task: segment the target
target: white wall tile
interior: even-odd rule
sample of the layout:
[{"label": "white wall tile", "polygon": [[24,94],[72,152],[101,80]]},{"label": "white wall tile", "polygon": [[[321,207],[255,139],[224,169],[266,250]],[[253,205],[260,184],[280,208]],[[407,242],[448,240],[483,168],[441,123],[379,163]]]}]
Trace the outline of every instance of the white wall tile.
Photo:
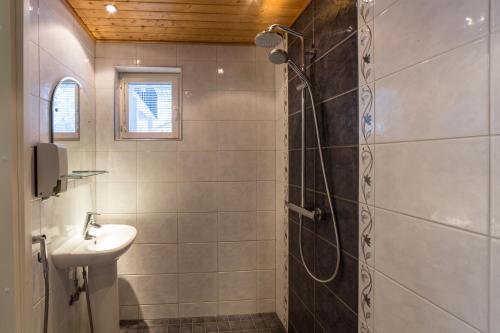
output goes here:
[{"label": "white wall tile", "polygon": [[141,182],[154,181],[160,181],[167,182],[176,181],[177,177],[177,152],[138,152],[137,157],[137,180]]},{"label": "white wall tile", "polygon": [[158,304],[156,305],[141,305],[138,307],[139,313],[139,319],[149,320],[160,319],[170,318],[174,318],[178,317],[178,304]]},{"label": "white wall tile", "polygon": [[223,315],[244,314],[250,314],[256,312],[256,300],[244,300],[242,301],[227,301],[219,302],[218,307],[219,315]]},{"label": "white wall tile", "polygon": [[376,206],[389,209],[475,231],[486,233],[488,229],[488,151],[489,143],[487,138],[444,140],[435,141],[377,145],[375,157],[375,202]]},{"label": "white wall tile", "polygon": [[119,311],[119,316],[120,320],[138,320],[139,318],[139,311],[138,306],[133,305],[135,306],[120,306]]},{"label": "white wall tile", "polygon": [[210,242],[217,241],[217,232],[218,224],[217,213],[181,213],[179,216],[179,242]]},{"label": "white wall tile", "polygon": [[218,190],[217,188],[218,184],[214,182],[186,182],[177,184],[178,210],[180,212],[213,212],[217,211],[217,196]]},{"label": "white wall tile", "polygon": [[265,122],[258,122],[257,127],[257,146],[259,150],[275,150],[276,146],[275,137],[275,125],[273,121],[269,121]]},{"label": "white wall tile", "polygon": [[255,62],[251,61],[240,62],[228,61],[217,61],[217,68],[223,70],[223,73],[217,74],[217,90],[250,90],[254,89],[256,80],[256,71]]},{"label": "white wall tile", "polygon": [[265,240],[274,239],[276,235],[276,212],[261,211],[257,211],[257,227],[256,231],[258,240]]},{"label": "white wall tile", "polygon": [[247,272],[224,272],[218,273],[219,283],[218,294],[219,300],[231,300],[252,299],[256,298],[257,275],[255,271],[249,271]]},{"label": "white wall tile", "polygon": [[183,93],[183,103],[182,107],[183,115],[183,120],[187,121],[190,120],[218,120],[218,115],[219,113],[217,107],[217,94],[212,91],[194,90],[185,90]]},{"label": "white wall tile", "polygon": [[233,241],[256,240],[256,212],[220,212],[218,216],[218,241]]},{"label": "white wall tile", "polygon": [[175,244],[136,244],[135,249],[137,261],[136,266],[137,264],[136,272],[140,274],[176,273],[177,273],[178,260],[177,245]]},{"label": "white wall tile", "polygon": [[[379,78],[410,65],[414,64],[473,40],[485,34],[488,30],[489,19],[488,10],[488,0],[480,0],[473,2],[462,0],[457,1],[453,0],[433,1],[434,0],[412,1],[399,1],[375,19],[374,33],[376,62],[376,69],[375,74]],[[433,38],[419,38],[422,36],[430,36]],[[453,6],[453,11],[447,10]]]},{"label": "white wall tile", "polygon": [[160,213],[177,212],[177,188],[176,183],[166,182],[141,182],[137,184],[137,209],[139,213]]},{"label": "white wall tile", "polygon": [[217,122],[217,146],[219,150],[257,150],[257,133],[258,135],[257,123],[251,122],[233,121],[235,122]]},{"label": "white wall tile", "polygon": [[257,269],[265,269],[267,270],[275,268],[275,258],[276,244],[274,240],[266,240],[264,241],[257,241]]},{"label": "white wall tile", "polygon": [[141,65],[143,60],[152,59],[156,59],[161,60],[166,64],[163,66],[175,66],[177,61],[177,45],[173,43],[136,43],[137,55],[137,59],[141,60]]},{"label": "white wall tile", "polygon": [[257,181],[257,210],[275,210],[276,206],[275,186],[275,182],[269,181]]},{"label": "white wall tile", "polygon": [[216,90],[216,81],[217,69],[215,61],[189,61],[179,60],[179,65],[182,66],[183,78],[183,90]]},{"label": "white wall tile", "polygon": [[375,311],[374,315],[375,329],[378,332],[396,333],[405,331],[433,333],[478,333],[479,331],[474,329],[450,314],[444,311],[408,290],[401,287],[382,275],[375,273]]},{"label": "white wall tile", "polygon": [[218,278],[217,273],[199,273],[195,274],[181,274],[179,278],[179,298],[180,302],[188,303],[216,301],[217,299]]},{"label": "white wall tile", "polygon": [[210,316],[214,316],[218,314],[218,309],[217,302],[202,302],[198,303],[179,303],[179,317],[195,317]]},{"label": "white wall tile", "polygon": [[177,232],[178,228],[177,223],[177,213],[144,213],[142,214],[137,214],[137,227],[138,233],[136,243],[177,243]]},{"label": "white wall tile", "polygon": [[106,58],[113,59],[117,57],[118,54],[122,58],[137,58],[137,43],[110,42],[97,42],[96,45],[96,58]]},{"label": "white wall tile", "polygon": [[183,139],[178,144],[178,151],[215,151],[217,148],[217,136],[216,138],[217,130],[217,126],[215,122],[188,121],[184,121],[183,126]]},{"label": "white wall tile", "polygon": [[486,286],[488,279],[488,238],[398,214],[377,209],[375,213],[376,217],[375,234],[375,268],[429,300],[468,322],[475,327],[485,330],[487,326],[488,290],[476,286]]},{"label": "white wall tile", "polygon": [[134,152],[96,152],[96,166],[97,170],[105,170],[110,173],[96,177],[96,182],[135,182],[137,179],[137,165],[136,160],[137,154]]},{"label": "white wall tile", "polygon": [[245,242],[229,242],[219,243],[218,252],[218,267],[220,271],[252,270],[256,269],[256,241],[247,241]]},{"label": "white wall tile", "polygon": [[491,136],[491,179],[491,210],[492,230],[492,234],[496,237],[500,237],[500,213],[499,209],[500,205],[500,136]]},{"label": "white wall tile", "polygon": [[276,272],[273,270],[264,270],[260,271],[257,271],[257,299],[275,299],[275,276]]},{"label": "white wall tile", "polygon": [[180,43],[177,48],[178,53],[177,54],[179,60],[216,60],[216,46],[211,44],[196,44]]},{"label": "white wall tile", "polygon": [[246,211],[255,210],[257,206],[256,204],[257,190],[255,182],[219,182],[217,185],[217,206],[220,211]]},{"label": "white wall tile", "polygon": [[488,73],[488,46],[486,38],[480,41],[464,46],[431,60],[379,80],[375,84],[376,142],[387,142],[484,135],[488,133],[489,106]]},{"label": "white wall tile", "polygon": [[255,61],[256,55],[256,47],[252,45],[217,45],[217,60],[224,61]]},{"label": "white wall tile", "polygon": [[177,181],[213,181],[217,180],[217,152],[179,152],[177,162]]},{"label": "white wall tile", "polygon": [[96,194],[97,210],[102,213],[136,213],[136,207],[137,189],[135,183],[119,182],[110,182],[106,183],[96,183]]},{"label": "white wall tile", "polygon": [[257,111],[256,106],[257,101],[255,98],[255,93],[252,91],[218,91],[216,96],[217,114],[217,120],[256,120],[257,116],[256,115]]},{"label": "white wall tile", "polygon": [[120,305],[153,304],[175,303],[178,299],[177,282],[177,274],[160,274],[158,275],[121,275],[118,280],[119,286],[119,293]]},{"label": "white wall tile", "polygon": [[[490,36],[491,44],[491,85],[491,91],[497,92],[500,87],[500,32],[496,32]],[[491,95],[491,134],[500,134],[500,98],[496,92]]]},{"label": "white wall tile", "polygon": [[179,270],[181,273],[198,272],[213,272],[217,271],[217,243],[186,243],[182,244],[179,244]]},{"label": "white wall tile", "polygon": [[257,157],[257,180],[267,180],[271,181],[276,179],[276,151],[259,151]]},{"label": "white wall tile", "polygon": [[489,316],[490,320],[490,332],[496,332],[500,330],[500,240],[491,240],[491,277],[490,284],[491,288],[490,295],[490,312]]},{"label": "white wall tile", "polygon": [[492,12],[491,15],[492,21],[491,23],[492,27],[492,31],[495,31],[499,29],[500,27],[500,1],[498,0],[492,0],[491,3],[491,8]]},{"label": "white wall tile", "polygon": [[258,61],[256,63],[255,90],[260,90],[273,91],[275,87],[274,80],[274,65],[268,61]]},{"label": "white wall tile", "polygon": [[218,180],[223,181],[255,181],[257,178],[257,152],[249,151],[222,151],[217,153],[217,164]]}]

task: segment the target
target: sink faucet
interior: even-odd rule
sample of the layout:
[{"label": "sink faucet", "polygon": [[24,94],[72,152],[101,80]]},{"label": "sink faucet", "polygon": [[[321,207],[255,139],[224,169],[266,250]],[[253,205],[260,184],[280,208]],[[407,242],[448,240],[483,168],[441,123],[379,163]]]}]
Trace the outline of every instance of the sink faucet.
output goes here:
[{"label": "sink faucet", "polygon": [[91,235],[89,232],[91,227],[99,228],[103,227],[99,224],[95,222],[95,216],[100,215],[99,213],[91,212],[87,212],[83,231],[83,235],[85,240],[90,240],[95,238],[95,236]]}]

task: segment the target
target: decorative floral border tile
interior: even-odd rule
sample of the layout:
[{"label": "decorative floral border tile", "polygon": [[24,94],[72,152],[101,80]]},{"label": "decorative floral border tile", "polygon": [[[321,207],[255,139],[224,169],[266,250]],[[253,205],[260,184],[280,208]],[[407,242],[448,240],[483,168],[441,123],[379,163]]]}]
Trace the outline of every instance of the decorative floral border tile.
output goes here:
[{"label": "decorative floral border tile", "polygon": [[[360,295],[358,307],[358,320],[363,323],[368,327],[373,327],[374,303],[373,294],[374,296],[374,270],[367,265],[359,261],[359,295]],[[357,327],[360,329],[362,327]]]},{"label": "decorative floral border tile", "polygon": [[374,208],[370,206],[360,203],[359,208],[359,236],[360,234],[359,243],[359,261],[368,265],[375,268],[374,243]]},{"label": "decorative floral border tile", "polygon": [[375,120],[374,57],[373,52],[374,48],[373,31],[374,9],[374,0],[358,0],[358,47],[359,113],[359,141],[360,145],[359,152],[359,266],[358,285],[359,289],[358,308],[358,333],[373,333],[373,307],[374,273],[373,269],[374,265],[374,211],[373,207],[374,203],[374,138]]},{"label": "decorative floral border tile", "polygon": [[358,322],[358,333],[375,333],[373,329],[369,327],[366,323],[360,320]]}]

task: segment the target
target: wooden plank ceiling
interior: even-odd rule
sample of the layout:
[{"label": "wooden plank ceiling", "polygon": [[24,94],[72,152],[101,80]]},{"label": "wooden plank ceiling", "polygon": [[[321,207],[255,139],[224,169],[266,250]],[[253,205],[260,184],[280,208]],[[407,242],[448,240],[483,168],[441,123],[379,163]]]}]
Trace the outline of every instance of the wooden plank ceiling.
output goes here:
[{"label": "wooden plank ceiling", "polygon": [[[194,42],[241,43],[252,43],[256,33],[275,23],[291,25],[309,2],[311,0],[118,0],[114,1],[94,0],[66,0],[96,40],[123,41],[161,41]],[[109,14],[104,7],[109,4],[115,5],[118,10],[115,14]]]}]

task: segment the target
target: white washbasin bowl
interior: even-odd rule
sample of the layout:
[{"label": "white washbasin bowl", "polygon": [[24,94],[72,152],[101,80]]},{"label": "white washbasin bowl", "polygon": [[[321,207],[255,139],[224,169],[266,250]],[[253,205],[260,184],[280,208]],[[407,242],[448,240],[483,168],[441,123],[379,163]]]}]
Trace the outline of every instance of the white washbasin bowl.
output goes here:
[{"label": "white washbasin bowl", "polygon": [[64,268],[80,266],[98,266],[112,263],[115,261],[128,250],[136,238],[137,232],[134,226],[114,224],[103,225],[100,229],[91,228],[90,234],[97,237],[92,240],[85,240],[81,234],[66,241],[59,247],[52,252],[51,257],[55,265],[59,268]]}]

